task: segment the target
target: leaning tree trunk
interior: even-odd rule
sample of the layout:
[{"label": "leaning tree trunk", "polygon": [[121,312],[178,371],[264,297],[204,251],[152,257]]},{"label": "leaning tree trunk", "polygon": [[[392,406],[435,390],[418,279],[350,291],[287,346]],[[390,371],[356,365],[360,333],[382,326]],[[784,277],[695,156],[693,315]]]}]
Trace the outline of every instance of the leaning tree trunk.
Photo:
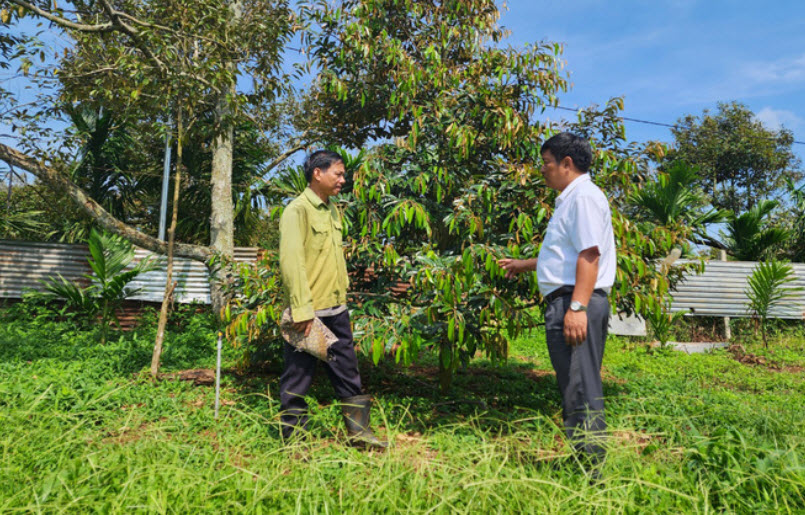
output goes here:
[{"label": "leaning tree trunk", "polygon": [[173,199],[171,223],[168,233],[167,272],[166,284],[163,297],[151,365],[151,375],[155,380],[158,376],[169,308],[172,298],[174,289],[176,285],[173,280],[174,244],[178,215],[179,194],[181,181],[183,130],[182,119],[182,110],[180,105],[177,116],[177,149],[175,182]]}]

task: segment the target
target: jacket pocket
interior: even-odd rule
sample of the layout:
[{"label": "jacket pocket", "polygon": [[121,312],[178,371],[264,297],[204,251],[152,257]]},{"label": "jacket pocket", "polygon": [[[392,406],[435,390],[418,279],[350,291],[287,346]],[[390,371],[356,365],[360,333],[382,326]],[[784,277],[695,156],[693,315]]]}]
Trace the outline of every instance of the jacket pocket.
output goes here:
[{"label": "jacket pocket", "polygon": [[311,247],[314,249],[322,249],[326,245],[330,229],[328,221],[315,221],[311,223]]}]

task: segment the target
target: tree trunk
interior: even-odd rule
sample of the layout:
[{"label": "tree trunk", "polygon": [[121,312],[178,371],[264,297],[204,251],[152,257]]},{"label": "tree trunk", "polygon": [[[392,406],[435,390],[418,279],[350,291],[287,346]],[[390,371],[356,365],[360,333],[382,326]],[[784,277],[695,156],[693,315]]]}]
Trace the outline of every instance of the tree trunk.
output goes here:
[{"label": "tree trunk", "polygon": [[173,292],[176,285],[173,281],[174,244],[178,215],[179,194],[181,183],[182,151],[183,137],[182,110],[180,105],[177,116],[177,147],[176,170],[171,223],[168,233],[167,272],[166,284],[161,307],[151,365],[151,372],[152,378],[157,379],[159,370],[169,307],[171,303]]},{"label": "tree trunk", "polygon": [[[234,209],[232,199],[233,136],[233,129],[229,121],[229,110],[225,98],[221,98],[216,113],[219,121],[223,122],[220,130],[213,140],[213,151],[211,181],[212,185],[210,231],[210,247],[214,253],[231,258],[234,252]],[[214,280],[211,284],[211,300],[213,312],[219,317],[226,300],[222,290],[220,281]]]},{"label": "tree trunk", "polygon": [[[232,110],[224,93],[218,99],[215,114],[218,129],[214,138],[212,148],[212,167],[211,174],[212,190],[211,194],[210,245],[212,252],[221,256],[231,258],[234,253],[234,208],[232,198],[232,182],[234,134],[232,122]],[[211,285],[211,301],[213,312],[218,317],[226,302],[220,280],[212,280]],[[236,90],[235,78],[237,74],[236,65],[231,61],[225,64],[233,80],[228,93],[234,97]],[[240,0],[235,0],[229,5],[233,21],[242,17],[242,6]],[[215,277],[214,271],[210,269],[210,277]]]},{"label": "tree trunk", "polygon": [[449,390],[452,380],[453,363],[452,362],[453,358],[452,345],[447,341],[443,341],[440,343],[439,354],[439,376],[440,392],[445,395]]}]

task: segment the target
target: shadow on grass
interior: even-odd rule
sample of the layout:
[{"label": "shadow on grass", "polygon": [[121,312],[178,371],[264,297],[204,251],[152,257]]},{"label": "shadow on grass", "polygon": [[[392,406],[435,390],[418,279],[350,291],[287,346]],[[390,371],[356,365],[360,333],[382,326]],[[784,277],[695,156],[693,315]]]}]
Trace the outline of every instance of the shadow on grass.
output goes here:
[{"label": "shadow on grass", "polygon": [[[452,427],[474,432],[478,430],[503,434],[511,432],[515,425],[523,420],[541,416],[551,420],[561,428],[561,401],[554,373],[544,370],[535,363],[511,359],[504,365],[495,365],[484,362],[471,363],[469,367],[456,371],[450,391],[446,394],[440,393],[438,386],[438,367],[428,362],[435,362],[435,357],[424,356],[423,363],[405,367],[382,361],[377,367],[368,359],[361,357],[360,367],[364,390],[372,395],[386,417],[385,422],[404,432],[428,432],[441,427]],[[271,399],[279,399],[279,367],[275,365],[269,374],[266,370],[240,375],[230,371],[229,377],[242,397],[240,401],[258,410],[266,401],[266,390]],[[322,366],[320,366],[308,395],[315,404],[312,409],[330,407],[337,399]],[[621,383],[605,380],[604,387],[606,396],[618,395],[625,389]],[[311,429],[315,435],[318,424],[325,433],[334,430],[313,420]]]}]

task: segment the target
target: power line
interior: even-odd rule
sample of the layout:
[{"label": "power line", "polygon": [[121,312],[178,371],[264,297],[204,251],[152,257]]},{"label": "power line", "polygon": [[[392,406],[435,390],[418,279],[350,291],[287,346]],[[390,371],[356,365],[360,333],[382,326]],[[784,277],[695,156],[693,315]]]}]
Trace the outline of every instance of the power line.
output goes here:
[{"label": "power line", "polygon": [[[678,125],[633,118],[620,116],[622,120],[645,124],[649,125],[665,127],[673,129],[683,130],[685,128]],[[569,111],[578,113],[581,109],[572,108],[561,106],[551,106],[550,107],[555,109]],[[776,141],[776,138],[759,136],[746,136],[750,138],[770,140]],[[794,140],[791,144],[805,145],[805,141],[800,141]]]}]

